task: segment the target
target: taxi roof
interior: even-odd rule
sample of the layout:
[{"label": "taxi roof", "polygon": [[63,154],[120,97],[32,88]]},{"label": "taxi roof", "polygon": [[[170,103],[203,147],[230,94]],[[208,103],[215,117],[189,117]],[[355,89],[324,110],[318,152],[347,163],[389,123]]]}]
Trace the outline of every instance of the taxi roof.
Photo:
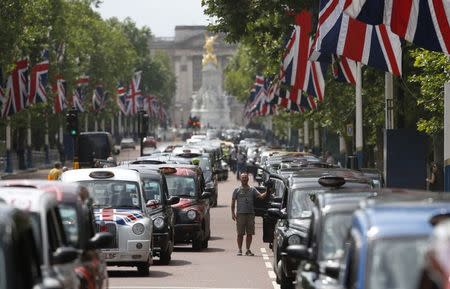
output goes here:
[{"label": "taxi roof", "polygon": [[0,187],[26,187],[40,189],[47,192],[55,194],[56,198],[58,202],[75,202],[82,199],[89,198],[89,194],[87,190],[79,184],[73,183],[66,183],[59,181],[40,180],[34,179],[33,180],[27,179],[15,179],[13,180],[8,180],[0,181]]},{"label": "taxi roof", "polygon": [[83,169],[71,170],[64,172],[61,176],[61,180],[65,182],[76,182],[88,180],[96,180],[96,178],[93,178],[89,175],[93,172],[110,172],[115,175],[107,179],[110,180],[118,180],[127,181],[140,182],[140,174],[136,171],[123,168],[93,168],[91,169]]},{"label": "taxi roof", "polygon": [[366,228],[364,234],[370,234],[370,238],[378,238],[412,236],[425,236],[431,234],[432,228],[430,221],[432,217],[438,215],[446,213],[450,213],[450,202],[436,202],[434,203],[426,199],[414,201],[400,201],[389,203],[381,203],[365,208],[354,215],[356,219],[353,223],[360,224],[361,228]]},{"label": "taxi roof", "polygon": [[53,205],[56,206],[57,202],[55,196],[53,195],[38,189],[25,187],[0,187],[0,199],[6,202],[7,204],[12,205],[22,210],[33,212],[40,212]]}]

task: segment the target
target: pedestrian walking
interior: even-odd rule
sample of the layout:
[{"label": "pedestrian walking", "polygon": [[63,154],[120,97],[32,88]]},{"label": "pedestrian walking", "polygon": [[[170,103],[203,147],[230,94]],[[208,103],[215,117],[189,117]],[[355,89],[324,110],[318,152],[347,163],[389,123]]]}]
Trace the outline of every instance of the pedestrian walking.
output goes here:
[{"label": "pedestrian walking", "polygon": [[330,151],[326,151],[325,154],[324,158],[325,162],[331,164],[335,164],[335,160]]},{"label": "pedestrian walking", "polygon": [[240,176],[241,186],[235,189],[232,196],[231,208],[232,218],[236,223],[237,234],[238,256],[242,256],[242,248],[244,235],[246,235],[246,251],[245,255],[250,256],[254,256],[250,249],[252,241],[252,237],[255,233],[255,219],[254,202],[256,198],[266,198],[267,192],[261,194],[253,187],[248,185],[249,178],[247,173],[243,172]]},{"label": "pedestrian walking", "polygon": [[246,168],[246,156],[240,151],[237,156],[237,170],[236,175],[238,181],[242,172],[244,172]]},{"label": "pedestrian walking", "polygon": [[431,168],[430,177],[426,179],[430,191],[443,191],[444,187],[442,169],[440,169],[437,163],[432,163]]},{"label": "pedestrian walking", "polygon": [[58,180],[60,177],[62,173],[61,163],[59,162],[55,162],[54,166],[49,172],[48,176],[48,180]]}]

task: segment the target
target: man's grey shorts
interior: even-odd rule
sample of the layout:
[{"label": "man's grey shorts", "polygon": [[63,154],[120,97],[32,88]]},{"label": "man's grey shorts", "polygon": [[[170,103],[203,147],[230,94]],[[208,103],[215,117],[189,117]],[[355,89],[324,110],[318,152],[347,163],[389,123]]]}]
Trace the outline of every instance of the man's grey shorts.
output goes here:
[{"label": "man's grey shorts", "polygon": [[254,235],[255,233],[255,214],[251,213],[238,213],[236,219],[237,234],[240,235],[246,235],[244,234],[250,235]]}]

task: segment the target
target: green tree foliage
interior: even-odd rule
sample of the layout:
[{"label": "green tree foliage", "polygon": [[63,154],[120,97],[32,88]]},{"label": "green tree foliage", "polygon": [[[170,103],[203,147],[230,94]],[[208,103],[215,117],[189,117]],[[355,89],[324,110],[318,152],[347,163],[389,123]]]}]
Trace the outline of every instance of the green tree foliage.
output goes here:
[{"label": "green tree foliage", "polygon": [[418,120],[417,129],[431,135],[439,133],[443,130],[444,106],[444,84],[450,80],[450,60],[446,55],[421,49],[416,49],[411,51],[411,55],[415,58],[414,66],[420,70],[418,72],[410,77],[409,81],[420,86],[420,93],[417,99],[417,105],[424,108],[426,114]]},{"label": "green tree foliage", "polygon": [[[99,0],[6,0],[1,3],[0,16],[0,66],[3,73],[3,85],[6,78],[12,70],[16,61],[26,56],[30,61],[30,67],[41,61],[41,53],[44,48],[50,51],[49,85],[47,95],[49,101],[45,104],[36,104],[12,116],[11,122],[14,129],[23,130],[31,120],[32,127],[42,133],[36,134],[39,139],[33,141],[38,149],[43,143],[42,121],[48,117],[50,134],[55,134],[64,118],[63,114],[52,114],[54,94],[51,88],[58,76],[62,76],[67,82],[66,100],[70,101],[78,77],[85,75],[91,77],[84,105],[87,113],[98,120],[109,118],[118,111],[115,99],[116,95],[116,85],[120,82],[127,84],[132,78],[134,71],[140,70],[144,71],[142,86],[144,92],[160,95],[165,105],[169,105],[175,90],[175,77],[171,71],[168,56],[159,54],[151,57],[148,45],[152,36],[149,27],[139,28],[129,18],[121,22],[116,19],[104,20],[92,8],[101,4]],[[93,89],[99,84],[103,85],[107,98],[106,109],[94,115],[91,110],[91,98]],[[0,121],[0,128],[4,132],[5,121]]]}]

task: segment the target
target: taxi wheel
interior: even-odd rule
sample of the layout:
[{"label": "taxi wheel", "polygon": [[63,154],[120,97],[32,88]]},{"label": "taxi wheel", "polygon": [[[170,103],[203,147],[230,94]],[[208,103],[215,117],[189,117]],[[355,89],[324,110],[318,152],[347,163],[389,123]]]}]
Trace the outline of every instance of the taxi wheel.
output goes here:
[{"label": "taxi wheel", "polygon": [[148,276],[150,273],[149,269],[150,265],[146,262],[145,263],[139,264],[137,267],[137,268],[139,275],[144,276]]},{"label": "taxi wheel", "polygon": [[293,280],[289,278],[282,278],[280,284],[280,289],[294,289],[295,287],[293,283]]},{"label": "taxi wheel", "polygon": [[205,233],[202,231],[198,236],[198,238],[192,240],[192,248],[195,250],[201,250],[203,248],[204,236]]},{"label": "taxi wheel", "polygon": [[160,257],[159,262],[161,265],[168,265],[170,263],[171,259],[171,253],[169,247],[167,250],[160,253]]},{"label": "taxi wheel", "polygon": [[206,239],[202,242],[202,248],[204,249],[208,248],[208,238]]}]

